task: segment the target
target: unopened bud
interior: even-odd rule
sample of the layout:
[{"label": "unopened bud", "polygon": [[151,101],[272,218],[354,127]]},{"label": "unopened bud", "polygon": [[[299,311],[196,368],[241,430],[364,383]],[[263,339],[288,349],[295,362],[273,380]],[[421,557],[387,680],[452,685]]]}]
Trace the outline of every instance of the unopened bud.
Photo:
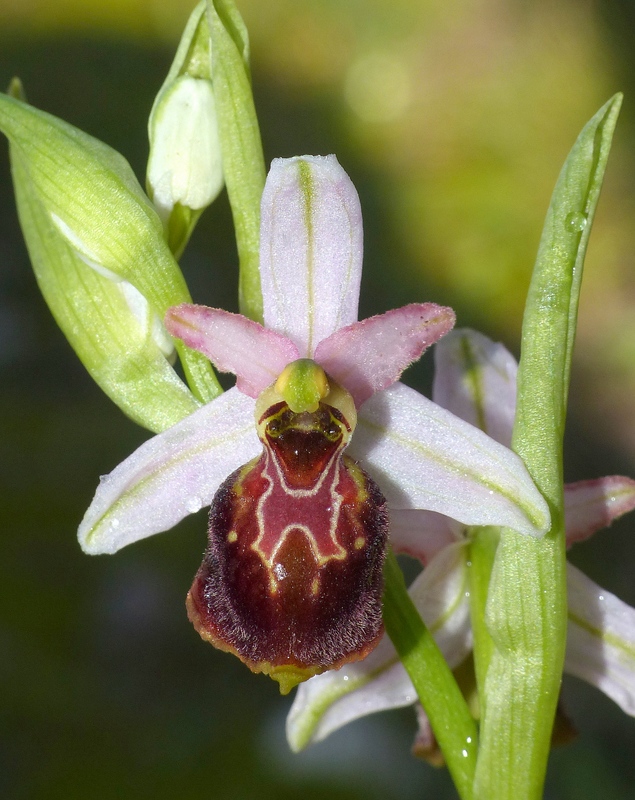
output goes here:
[{"label": "unopened bud", "polygon": [[211,84],[208,80],[182,76],[164,94],[154,114],[150,156],[148,166],[148,183],[152,193],[152,199],[161,217],[167,221],[176,203],[195,211],[202,210],[214,200],[223,187],[223,176],[214,97]]},{"label": "unopened bud", "polygon": [[203,0],[193,11],[187,24],[168,75],[155,100],[148,124],[150,152],[147,170],[147,190],[163,222],[168,243],[176,257],[180,256],[202,211],[215,200],[223,187],[224,182],[217,114],[212,80],[211,39]]}]

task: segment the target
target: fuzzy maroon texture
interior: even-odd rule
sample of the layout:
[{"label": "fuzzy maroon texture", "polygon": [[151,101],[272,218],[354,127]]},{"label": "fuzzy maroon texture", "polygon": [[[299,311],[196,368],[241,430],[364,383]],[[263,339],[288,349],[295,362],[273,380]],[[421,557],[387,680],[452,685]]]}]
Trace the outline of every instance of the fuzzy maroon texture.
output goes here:
[{"label": "fuzzy maroon texture", "polygon": [[381,614],[382,572],[389,527],[384,499],[376,484],[355,463],[341,454],[348,426],[339,413],[323,405],[316,413],[293,414],[286,406],[270,408],[262,457],[231,474],[216,493],[210,512],[209,545],[188,597],[190,615],[201,636],[222,649],[235,653],[254,671],[269,671],[270,667],[287,665],[319,672],[364,657],[376,644],[382,632]]}]

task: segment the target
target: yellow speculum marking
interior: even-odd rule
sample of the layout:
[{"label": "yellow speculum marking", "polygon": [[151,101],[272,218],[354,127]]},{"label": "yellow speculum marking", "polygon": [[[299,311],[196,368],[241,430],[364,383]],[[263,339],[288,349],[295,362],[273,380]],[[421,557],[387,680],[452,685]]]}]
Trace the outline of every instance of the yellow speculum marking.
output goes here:
[{"label": "yellow speculum marking", "polygon": [[356,538],[354,542],[354,546],[356,550],[360,550],[365,546],[366,540],[364,537],[360,536]]},{"label": "yellow speculum marking", "polygon": [[228,533],[227,538],[228,543],[232,543],[236,542],[238,537],[236,531],[232,530]]}]

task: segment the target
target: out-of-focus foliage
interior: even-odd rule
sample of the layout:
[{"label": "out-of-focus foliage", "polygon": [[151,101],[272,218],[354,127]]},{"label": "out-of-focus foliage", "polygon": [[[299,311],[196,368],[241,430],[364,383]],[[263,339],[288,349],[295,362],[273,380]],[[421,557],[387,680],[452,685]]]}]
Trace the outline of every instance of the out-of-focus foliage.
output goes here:
[{"label": "out-of-focus foliage", "polygon": [[[460,324],[478,327],[516,348],[524,298],[544,216],[560,166],[583,122],[617,89],[627,91],[587,259],[571,393],[572,408],[565,461],[568,480],[635,469],[635,137],[632,108],[635,97],[635,35],[627,0],[532,2],[503,0],[237,0],[251,34],[254,88],[267,157],[336,152],[360,191],[366,228],[366,265],[362,301],[362,316],[421,299],[454,305]],[[282,734],[285,703],[268,682],[252,676],[196,639],[181,604],[205,546],[205,519],[200,514],[178,530],[129,548],[113,559],[82,556],[74,532],[101,473],[116,465],[144,436],[90,382],[39,298],[19,233],[4,148],[0,169],[0,795],[9,798],[238,798],[450,798],[449,781],[406,754],[414,723],[409,711],[354,726],[305,756],[288,756]],[[19,73],[31,101],[121,150],[141,178],[145,171],[147,118],[194,0],[0,0],[0,87]],[[604,699],[573,682],[565,684],[565,705],[583,734],[578,742],[554,753],[547,798],[630,798],[634,781],[635,724]],[[237,310],[237,264],[226,197],[222,196],[202,217],[182,260],[194,300]],[[632,532],[635,524],[627,518],[573,554],[595,580],[634,604]],[[425,359],[405,379],[423,389],[431,359]]]}]

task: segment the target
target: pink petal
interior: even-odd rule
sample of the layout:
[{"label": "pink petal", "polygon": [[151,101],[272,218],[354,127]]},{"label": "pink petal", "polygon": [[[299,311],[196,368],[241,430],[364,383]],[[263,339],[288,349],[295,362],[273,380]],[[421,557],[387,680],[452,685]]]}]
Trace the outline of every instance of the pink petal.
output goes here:
[{"label": "pink petal", "polygon": [[613,700],[629,715],[635,716],[635,610],[615,596],[597,585],[571,564],[567,564],[567,585],[569,609],[565,670],[597,687]]},{"label": "pink petal", "polygon": [[432,396],[434,401],[458,416],[483,430],[490,436],[506,446],[510,445],[515,412],[517,363],[513,357],[502,344],[496,343],[479,333],[469,329],[460,329],[452,332],[435,347],[435,373]]},{"label": "pink petal", "polygon": [[604,478],[588,480],[567,484],[564,488],[566,540],[568,548],[575,543],[586,539],[599,530],[609,526],[611,522],[635,508],[635,480],[622,476],[609,476]]},{"label": "pink petal", "polygon": [[233,388],[178,423],[144,443],[109,475],[102,477],[94,498],[79,528],[78,537],[83,550],[89,554],[114,553],[126,545],[170,528],[186,516],[209,504],[222,481],[232,472],[259,454],[262,448],[256,433],[253,417],[255,401]]},{"label": "pink petal", "polygon": [[394,550],[398,553],[408,555],[418,559],[425,566],[440,550],[462,539],[463,526],[446,516],[435,512],[416,509],[394,509],[389,510],[390,528],[390,537]]},{"label": "pink petal", "polygon": [[535,487],[521,459],[515,454],[482,432],[401,383],[397,383],[368,400],[359,411],[357,427],[348,450],[378,483],[391,508],[418,508],[436,511],[467,525],[488,525],[507,526],[525,534],[540,536],[548,530],[550,519],[547,505]]},{"label": "pink petal", "polygon": [[289,338],[297,345],[301,357],[311,357],[318,343],[340,328],[356,321],[363,250],[362,221],[358,195],[352,183],[334,156],[318,157],[304,156],[298,158],[274,160],[265,185],[262,200],[260,247],[260,263],[265,325]]},{"label": "pink petal", "polygon": [[237,388],[254,399],[266,388],[274,382],[288,363],[298,358],[298,349],[288,338],[265,328],[259,324],[241,315],[200,305],[182,304],[168,310],[165,319],[166,328],[174,336],[183,340],[186,345],[202,353],[209,358],[220,371],[234,373],[237,377]]},{"label": "pink petal", "polygon": [[452,328],[456,317],[451,309],[430,303],[409,305],[358,322],[336,331],[318,345],[315,351],[315,358],[325,370],[352,394],[357,407],[375,393],[388,387],[397,381],[405,368],[420,358],[426,348],[435,342]]}]

